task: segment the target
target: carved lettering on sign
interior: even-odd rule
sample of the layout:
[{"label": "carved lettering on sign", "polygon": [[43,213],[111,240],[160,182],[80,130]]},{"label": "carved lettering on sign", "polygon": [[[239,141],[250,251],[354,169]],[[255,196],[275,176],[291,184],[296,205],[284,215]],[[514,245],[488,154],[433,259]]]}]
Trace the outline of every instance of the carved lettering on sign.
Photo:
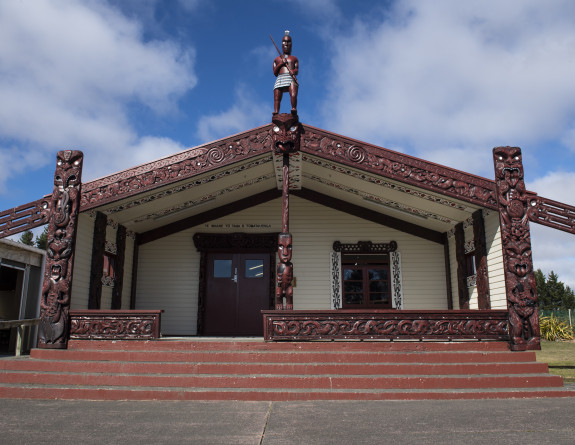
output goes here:
[{"label": "carved lettering on sign", "polygon": [[499,206],[502,245],[505,271],[506,291],[509,315],[511,349],[515,350],[540,349],[539,321],[537,307],[536,285],[532,262],[528,207],[529,203],[528,195],[525,189],[521,150],[517,147],[497,147],[493,150],[497,195]]}]

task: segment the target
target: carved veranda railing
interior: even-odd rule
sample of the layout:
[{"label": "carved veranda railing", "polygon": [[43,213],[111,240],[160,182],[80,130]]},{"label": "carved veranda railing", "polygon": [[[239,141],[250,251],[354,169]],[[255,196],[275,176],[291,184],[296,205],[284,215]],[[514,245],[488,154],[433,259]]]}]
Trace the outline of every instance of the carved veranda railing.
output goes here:
[{"label": "carved veranda railing", "polygon": [[50,196],[45,196],[44,198],[10,209],[0,212],[0,238],[2,238],[22,232],[48,223],[50,211]]},{"label": "carved veranda railing", "polygon": [[161,332],[161,316],[162,310],[70,310],[71,326],[70,338],[77,340],[150,340],[160,338]]},{"label": "carved veranda railing", "polygon": [[508,313],[504,310],[430,310],[426,311],[412,310],[399,311],[393,310],[331,310],[329,311],[262,311],[264,326],[264,340],[269,341],[357,340],[381,339],[390,340],[433,340],[437,341],[468,340],[494,340],[509,341],[508,322]]}]

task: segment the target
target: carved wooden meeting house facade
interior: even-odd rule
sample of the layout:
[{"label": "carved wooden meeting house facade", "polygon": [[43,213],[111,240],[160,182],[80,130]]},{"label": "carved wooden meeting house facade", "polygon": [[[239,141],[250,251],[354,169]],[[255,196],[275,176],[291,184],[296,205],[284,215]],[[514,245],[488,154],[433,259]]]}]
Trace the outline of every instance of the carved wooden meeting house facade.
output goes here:
[{"label": "carved wooden meeting house facade", "polygon": [[[539,330],[529,230],[530,222],[575,233],[575,207],[549,200],[525,189],[520,149],[501,146],[493,150],[495,180],[486,179],[298,123],[296,115],[294,124],[273,123],[89,182],[81,181],[82,164],[91,161],[77,151],[59,151],[52,194],[28,204],[0,213],[0,237],[49,223],[49,238],[41,303],[40,348],[66,348],[68,339],[156,338],[162,336],[264,336],[268,340],[361,339],[460,340],[508,340],[512,350],[539,349]],[[284,233],[289,208],[290,259],[278,258],[278,234]],[[280,290],[276,270],[280,260],[294,265]],[[293,307],[283,304],[293,294]]]}]

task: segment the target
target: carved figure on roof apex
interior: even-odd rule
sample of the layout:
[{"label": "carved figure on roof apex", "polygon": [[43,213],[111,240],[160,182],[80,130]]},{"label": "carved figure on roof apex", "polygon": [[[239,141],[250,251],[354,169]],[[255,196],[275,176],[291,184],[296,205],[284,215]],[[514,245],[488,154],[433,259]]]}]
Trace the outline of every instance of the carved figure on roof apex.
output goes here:
[{"label": "carved figure on roof apex", "polygon": [[282,46],[283,54],[279,52],[278,46],[274,44],[279,55],[274,59],[273,66],[273,73],[277,78],[274,87],[274,115],[278,114],[280,110],[280,106],[282,98],[284,92],[289,92],[291,101],[291,113],[297,116],[297,98],[299,85],[296,77],[299,72],[299,62],[296,56],[291,55],[292,47],[292,40],[287,29],[282,40]]}]

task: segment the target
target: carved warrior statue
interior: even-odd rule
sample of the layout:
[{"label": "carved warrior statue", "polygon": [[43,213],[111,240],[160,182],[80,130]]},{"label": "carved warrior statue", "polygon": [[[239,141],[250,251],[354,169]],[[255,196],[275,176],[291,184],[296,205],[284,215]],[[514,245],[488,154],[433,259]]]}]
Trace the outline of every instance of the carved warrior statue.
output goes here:
[{"label": "carved warrior statue", "polygon": [[81,178],[83,155],[82,151],[60,151],[57,155],[57,165],[54,178],[54,188],[50,203],[50,215],[44,278],[41,296],[41,307],[39,331],[39,348],[66,348],[69,334],[69,316],[70,294],[72,282],[72,273],[77,216],[79,211]]},{"label": "carved warrior statue", "polygon": [[533,272],[529,223],[529,202],[525,187],[521,151],[518,147],[496,147],[493,151],[496,181],[497,195],[499,206],[502,244],[505,268],[506,291],[508,304],[511,345],[512,350],[540,349],[540,339],[535,276]]},{"label": "carved warrior statue", "polygon": [[287,29],[282,40],[282,46],[283,54],[279,52],[278,46],[274,44],[279,54],[274,60],[273,65],[273,73],[277,78],[274,87],[274,115],[278,114],[280,110],[280,106],[282,98],[284,92],[289,92],[291,101],[291,113],[297,116],[297,98],[299,85],[296,77],[299,71],[299,62],[297,57],[291,55],[292,45],[292,40]]},{"label": "carved warrior statue", "polygon": [[277,284],[275,300],[275,306],[276,310],[284,310],[284,297],[285,299],[285,310],[293,310],[293,288],[292,284],[293,276],[293,264],[291,263],[292,253],[292,235],[289,233],[280,233],[278,237],[278,254],[280,261],[277,268]]}]

